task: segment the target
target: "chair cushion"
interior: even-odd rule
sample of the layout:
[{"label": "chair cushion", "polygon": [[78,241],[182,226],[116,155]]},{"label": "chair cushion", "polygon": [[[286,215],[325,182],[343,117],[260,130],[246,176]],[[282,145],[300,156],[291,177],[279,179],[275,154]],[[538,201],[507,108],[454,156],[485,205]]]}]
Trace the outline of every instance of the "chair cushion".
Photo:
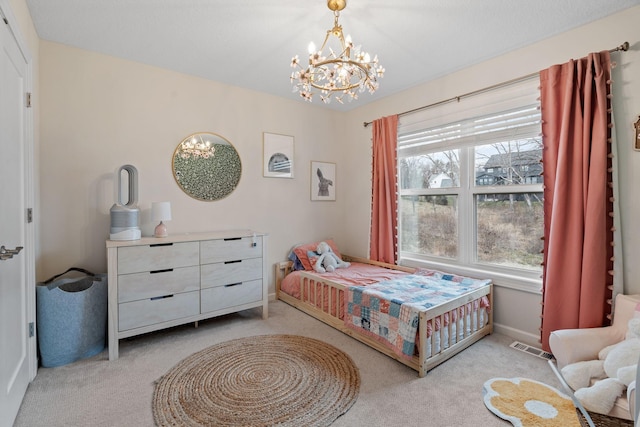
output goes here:
[{"label": "chair cushion", "polygon": [[621,328],[626,332],[629,320],[635,317],[640,317],[640,295],[637,294],[633,295],[627,295],[617,294],[615,301],[613,322],[613,326],[617,328]]}]

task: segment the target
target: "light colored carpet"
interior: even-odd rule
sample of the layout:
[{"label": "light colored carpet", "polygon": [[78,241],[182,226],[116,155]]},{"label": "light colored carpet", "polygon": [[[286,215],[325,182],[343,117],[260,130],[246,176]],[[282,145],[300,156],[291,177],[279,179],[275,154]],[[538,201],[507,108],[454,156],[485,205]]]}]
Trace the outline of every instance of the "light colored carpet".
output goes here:
[{"label": "light colored carpet", "polygon": [[15,427],[63,426],[153,426],[152,399],[155,382],[181,360],[194,353],[212,345],[237,338],[266,334],[292,334],[305,336],[327,342],[347,353],[359,368],[361,379],[359,398],[348,412],[334,422],[333,427],[397,425],[408,426],[498,426],[509,427],[509,423],[497,417],[484,406],[482,393],[483,383],[494,377],[524,377],[540,381],[557,388],[561,387],[545,360],[510,348],[511,338],[496,334],[484,338],[459,354],[430,371],[424,378],[419,378],[415,371],[339,332],[278,300],[269,305],[269,319],[262,321],[260,311],[252,310],[202,322],[198,328],[186,325],[120,341],[120,359],[109,363],[107,351],[91,358],[56,368],[42,368],[29,387],[16,421]]}]

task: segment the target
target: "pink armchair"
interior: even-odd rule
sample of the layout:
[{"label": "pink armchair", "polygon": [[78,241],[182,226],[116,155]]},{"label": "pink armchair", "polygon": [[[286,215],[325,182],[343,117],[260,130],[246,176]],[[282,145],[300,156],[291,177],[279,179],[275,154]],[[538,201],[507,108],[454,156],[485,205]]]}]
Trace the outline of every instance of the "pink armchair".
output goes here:
[{"label": "pink armchair", "polygon": [[[618,294],[615,300],[613,322],[612,326],[597,328],[573,329],[556,330],[550,334],[549,343],[551,351],[556,359],[559,369],[573,362],[597,359],[599,351],[605,347],[622,341],[625,337],[629,320],[634,316],[634,312],[640,301],[640,295],[626,295]],[[633,419],[635,396],[635,382],[628,387],[627,394],[618,398],[614,407],[608,415],[620,418]]]}]

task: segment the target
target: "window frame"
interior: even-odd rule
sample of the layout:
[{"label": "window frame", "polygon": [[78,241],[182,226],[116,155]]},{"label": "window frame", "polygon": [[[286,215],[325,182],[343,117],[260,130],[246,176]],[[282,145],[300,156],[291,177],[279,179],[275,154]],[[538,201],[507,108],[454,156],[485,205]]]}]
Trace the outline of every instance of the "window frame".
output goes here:
[{"label": "window frame", "polygon": [[[527,269],[488,263],[479,261],[477,253],[477,216],[476,196],[483,194],[518,194],[543,192],[543,183],[528,183],[526,178],[523,183],[515,185],[495,185],[495,176],[493,185],[475,185],[475,147],[509,141],[503,137],[492,141],[466,141],[457,143],[450,140],[436,142],[420,147],[412,146],[408,148],[398,146],[397,167],[398,189],[397,194],[399,210],[402,196],[415,195],[429,196],[448,195],[457,196],[458,220],[458,256],[454,259],[425,254],[421,254],[402,250],[402,215],[398,215],[397,237],[398,241],[398,263],[407,266],[432,268],[475,277],[490,277],[498,284],[528,292],[540,293],[542,269]],[[401,159],[422,154],[426,155],[455,149],[459,150],[460,187],[404,189],[400,188],[401,178]],[[512,90],[507,89],[498,94],[490,94],[494,99],[499,99],[491,105],[492,111],[487,111],[482,100],[477,100],[478,107],[474,108],[468,106],[452,113],[441,112],[433,115],[436,119],[425,114],[409,123],[403,125],[402,120],[399,126],[399,136],[452,123],[451,118],[455,117],[459,121],[516,108],[533,105],[538,95],[537,81],[532,81]],[[525,135],[517,134],[512,141],[540,138],[541,124],[536,133],[529,132]],[[539,230],[542,239],[543,230]],[[535,90],[531,85],[536,84]]]}]

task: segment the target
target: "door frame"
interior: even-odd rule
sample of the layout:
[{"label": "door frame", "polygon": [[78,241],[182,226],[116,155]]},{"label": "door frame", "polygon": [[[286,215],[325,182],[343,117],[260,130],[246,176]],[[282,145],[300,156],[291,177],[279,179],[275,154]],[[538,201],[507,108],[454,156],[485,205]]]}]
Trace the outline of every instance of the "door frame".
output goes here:
[{"label": "door frame", "polygon": [[[37,347],[35,297],[36,280],[35,275],[35,258],[36,252],[35,248],[36,236],[37,210],[35,205],[36,183],[34,164],[34,109],[37,103],[33,94],[33,60],[27,44],[24,39],[18,21],[13,13],[9,0],[0,0],[0,11],[7,21],[9,28],[26,63],[26,72],[24,78],[25,93],[31,93],[31,107],[24,110],[24,168],[25,232],[24,240],[25,246],[22,253],[25,257],[25,278],[27,289],[27,322],[33,325],[34,335],[29,338],[27,347],[29,371],[29,381],[33,380],[37,373],[38,364],[37,357]],[[26,222],[27,215],[26,208],[33,209],[32,222]]]}]

